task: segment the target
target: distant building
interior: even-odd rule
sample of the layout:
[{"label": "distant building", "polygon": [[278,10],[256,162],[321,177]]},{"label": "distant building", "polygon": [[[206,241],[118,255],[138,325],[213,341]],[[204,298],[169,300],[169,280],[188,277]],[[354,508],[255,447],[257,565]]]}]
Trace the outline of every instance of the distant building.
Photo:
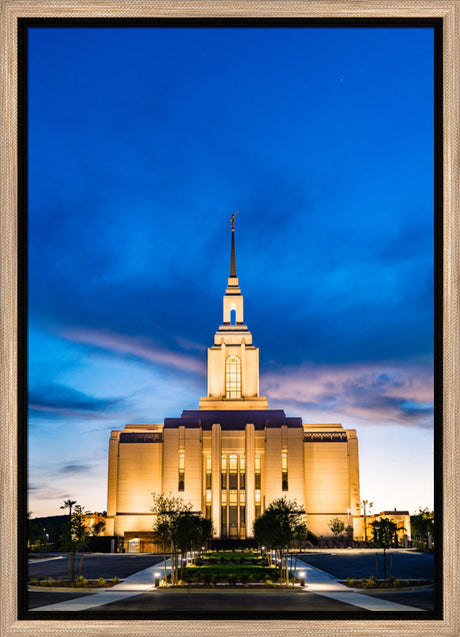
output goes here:
[{"label": "distant building", "polygon": [[331,534],[328,524],[332,518],[339,517],[346,525],[360,522],[360,500],[358,442],[355,430],[344,429],[341,424],[303,424],[301,417],[287,417],[283,410],[269,410],[266,397],[259,396],[259,349],[253,345],[252,334],[244,323],[243,298],[236,273],[234,229],[232,219],[230,275],[223,300],[223,321],[214,336],[214,343],[208,350],[208,395],[200,399],[198,410],[185,410],[179,418],[166,418],[162,424],[127,424],[123,430],[112,431],[109,444],[107,527],[106,533],[123,539],[126,551],[151,550],[153,538],[152,492],[181,496],[185,502],[190,502],[194,510],[213,520],[216,537],[242,539],[251,537],[253,522],[273,500],[284,496],[305,507],[309,530],[318,536]]},{"label": "distant building", "polygon": [[[397,525],[397,530],[398,542],[403,545],[404,541],[404,537],[407,536],[407,542],[411,541],[411,528],[410,515],[408,511],[395,510],[384,511],[377,513],[367,515],[366,517],[367,537],[369,540],[373,538],[373,529],[371,525],[374,521],[377,521],[383,518],[388,518]],[[361,520],[361,527],[357,522],[356,527],[356,539],[360,540],[364,538],[364,522],[362,517]]]}]

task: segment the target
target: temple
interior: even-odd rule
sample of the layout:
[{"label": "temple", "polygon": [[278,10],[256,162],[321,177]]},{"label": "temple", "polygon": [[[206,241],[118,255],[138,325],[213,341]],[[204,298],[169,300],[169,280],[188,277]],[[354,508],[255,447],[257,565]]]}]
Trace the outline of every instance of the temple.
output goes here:
[{"label": "temple", "polygon": [[236,272],[234,215],[232,214],[230,274],[223,299],[223,317],[208,353],[208,394],[200,399],[198,409],[183,411],[179,418],[166,418],[162,424],[127,424],[123,430],[112,431],[109,445],[107,524],[106,534],[115,536],[126,551],[150,551],[153,546],[152,492],[178,496],[192,505],[192,509],[212,519],[216,538],[243,540],[251,537],[253,522],[273,500],[284,496],[304,507],[310,531],[318,536],[330,536],[329,520],[338,517],[347,525],[361,526],[358,447],[356,431],[335,423],[305,424],[300,417],[288,417],[283,410],[270,410],[265,397],[259,396],[259,349],[253,345],[252,335],[244,321],[243,297]]}]

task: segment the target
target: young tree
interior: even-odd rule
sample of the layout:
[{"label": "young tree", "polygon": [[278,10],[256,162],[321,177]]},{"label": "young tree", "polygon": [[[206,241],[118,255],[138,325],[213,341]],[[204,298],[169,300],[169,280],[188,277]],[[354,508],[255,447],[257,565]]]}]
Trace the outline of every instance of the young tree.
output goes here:
[{"label": "young tree", "polygon": [[352,541],[353,543],[354,529],[352,525],[347,525],[345,528],[345,532],[348,540],[348,544],[351,545]]},{"label": "young tree", "polygon": [[177,580],[178,563],[177,544],[179,520],[181,515],[190,514],[191,510],[191,503],[186,504],[181,497],[168,497],[163,494],[152,493],[153,501],[153,505],[150,510],[156,515],[155,521],[153,527],[155,541],[161,546],[163,552],[165,579],[167,575],[166,566],[168,546],[170,550],[171,568],[171,583],[175,584]]},{"label": "young tree", "polygon": [[[203,517],[201,513],[195,514],[187,511],[179,514],[176,527],[175,540],[176,547],[180,550],[182,557],[186,556],[188,551],[194,552],[209,540],[213,532],[212,521]],[[183,572],[184,559],[182,559],[180,570],[182,580]]]},{"label": "young tree", "polygon": [[204,546],[207,547],[209,542],[212,538],[214,534],[214,529],[212,519],[203,517],[201,520],[201,535],[200,546]]},{"label": "young tree", "polygon": [[384,579],[387,580],[386,555],[386,551],[395,541],[397,530],[397,524],[390,520],[390,518],[382,518],[373,522],[369,525],[373,528],[374,541],[377,545],[383,547],[384,551],[383,557],[384,565]]},{"label": "young tree", "polygon": [[345,529],[345,525],[343,521],[339,518],[337,517],[330,520],[328,525],[333,534],[337,537],[339,534],[343,533]]},{"label": "young tree", "polygon": [[271,502],[265,511],[253,524],[253,530],[254,536],[258,543],[269,547],[279,553],[280,571],[280,580],[283,580],[283,556],[285,559],[285,573],[284,578],[288,583],[289,579],[289,572],[288,557],[282,553],[288,550],[296,540],[304,539],[307,535],[307,527],[304,510],[300,509],[295,501],[289,501],[284,497],[275,500]]},{"label": "young tree", "polygon": [[[88,544],[89,531],[84,521],[83,507],[76,508],[69,521],[63,525],[59,538],[59,543],[61,550],[68,552],[68,577],[69,581],[73,581],[75,572],[75,556],[78,551],[82,551]],[[79,570],[79,577],[81,574],[83,555],[81,555]]]}]

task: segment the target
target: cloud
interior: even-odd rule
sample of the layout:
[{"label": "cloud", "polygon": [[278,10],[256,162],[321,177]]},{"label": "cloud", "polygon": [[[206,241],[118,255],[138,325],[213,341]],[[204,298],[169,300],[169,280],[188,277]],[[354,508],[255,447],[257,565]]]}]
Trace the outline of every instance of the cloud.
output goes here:
[{"label": "cloud", "polygon": [[75,416],[86,417],[93,417],[94,414],[102,415],[119,410],[123,403],[123,398],[99,398],[57,383],[40,384],[29,392],[29,412],[37,414],[41,412],[46,412],[47,417]]},{"label": "cloud", "polygon": [[44,500],[52,500],[63,501],[73,496],[68,492],[61,489],[56,488],[47,482],[41,483],[30,483],[28,486],[28,492],[33,493],[37,501]]},{"label": "cloud", "polygon": [[91,470],[92,466],[88,464],[78,463],[69,463],[63,465],[59,470],[58,468],[58,473],[67,474],[81,473],[85,473]]},{"label": "cloud", "polygon": [[87,329],[68,329],[63,332],[62,336],[70,341],[118,354],[133,356],[143,361],[177,369],[186,372],[205,375],[206,371],[205,361],[202,357],[198,359],[189,355],[160,348],[153,345],[146,339]]},{"label": "cloud", "polygon": [[339,366],[312,366],[290,367],[278,372],[265,373],[261,379],[262,391],[271,403],[295,410],[308,421],[331,419],[338,422],[379,425],[394,423],[409,427],[431,428],[433,424],[433,378],[431,369],[421,366],[403,367],[390,363]]}]

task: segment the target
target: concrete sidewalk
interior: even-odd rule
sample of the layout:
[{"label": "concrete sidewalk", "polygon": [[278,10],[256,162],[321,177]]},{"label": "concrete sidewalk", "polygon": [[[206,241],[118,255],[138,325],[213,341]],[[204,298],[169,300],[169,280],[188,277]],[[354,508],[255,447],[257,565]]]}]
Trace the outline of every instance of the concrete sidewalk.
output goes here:
[{"label": "concrete sidewalk", "polygon": [[297,572],[301,571],[305,571],[306,577],[306,585],[305,590],[308,591],[370,611],[415,611],[422,610],[415,607],[372,597],[365,594],[353,591],[331,575],[322,571],[302,560],[297,560]]},{"label": "concrete sidewalk", "polygon": [[[154,588],[154,580],[156,572],[160,573],[160,580],[164,575],[164,565],[161,563],[145,569],[125,578],[121,583],[114,586],[99,593],[93,593],[69,600],[32,609],[35,611],[66,611],[71,612],[87,610],[92,608],[138,595]],[[168,574],[170,571],[170,559],[166,564]]]},{"label": "concrete sidewalk", "polygon": [[[340,582],[333,576],[310,565],[306,561],[298,559],[297,564],[297,574],[305,570],[306,578],[306,586],[304,591],[314,593],[347,604],[370,611],[405,611],[412,612],[422,610],[415,607],[372,597],[363,593],[355,592]],[[62,611],[73,612],[87,610],[138,595],[144,592],[154,590],[154,578],[156,572],[160,573],[160,578],[164,577],[164,564],[160,563],[140,571],[126,578],[121,583],[99,593],[94,593],[69,600],[35,608],[34,611]],[[170,559],[166,565],[166,571],[170,573]]]}]

